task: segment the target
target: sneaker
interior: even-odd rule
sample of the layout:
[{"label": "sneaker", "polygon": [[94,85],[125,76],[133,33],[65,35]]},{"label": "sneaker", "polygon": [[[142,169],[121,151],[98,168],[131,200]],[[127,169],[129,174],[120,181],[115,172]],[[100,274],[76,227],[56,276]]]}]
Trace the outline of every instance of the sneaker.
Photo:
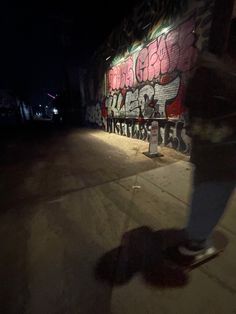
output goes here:
[{"label": "sneaker", "polygon": [[184,244],[179,246],[179,252],[184,255],[187,256],[193,256],[193,257],[203,253],[206,249],[206,242],[204,241],[185,241],[185,243]]},{"label": "sneaker", "polygon": [[209,247],[207,248],[194,245],[190,244],[180,245],[182,246],[172,247],[168,248],[165,252],[165,256],[170,260],[176,264],[180,266],[189,266],[202,260],[206,259],[215,253],[216,251],[214,247]]}]

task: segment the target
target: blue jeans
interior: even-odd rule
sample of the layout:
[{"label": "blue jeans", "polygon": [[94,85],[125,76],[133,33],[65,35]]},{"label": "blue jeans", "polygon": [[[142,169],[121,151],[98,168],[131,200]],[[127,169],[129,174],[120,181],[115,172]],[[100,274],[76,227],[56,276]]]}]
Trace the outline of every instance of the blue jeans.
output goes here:
[{"label": "blue jeans", "polygon": [[203,243],[207,241],[213,230],[216,225],[217,225],[225,210],[229,199],[236,185],[236,181],[210,181],[206,182],[196,183],[194,185],[189,216],[186,228],[187,235],[189,240]]}]

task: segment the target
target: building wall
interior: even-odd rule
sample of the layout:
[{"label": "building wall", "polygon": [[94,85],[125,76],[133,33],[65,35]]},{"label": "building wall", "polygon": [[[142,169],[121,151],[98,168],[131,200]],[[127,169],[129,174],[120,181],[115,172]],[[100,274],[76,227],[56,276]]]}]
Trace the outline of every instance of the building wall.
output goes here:
[{"label": "building wall", "polygon": [[27,121],[30,121],[32,115],[31,112],[31,107],[27,105],[22,101],[17,98],[11,91],[7,90],[0,90],[0,127],[4,126],[13,126],[21,124]]},{"label": "building wall", "polygon": [[[188,78],[197,58],[198,53],[208,49],[208,42],[210,31],[214,1],[197,0],[191,2],[186,12],[177,18],[159,21],[147,27],[147,31],[142,40],[136,40],[130,43],[119,53],[106,61],[103,54],[103,63],[108,62],[105,66],[106,70],[103,77],[94,77],[94,81],[99,80],[96,91],[90,91],[96,96],[93,104],[87,107],[87,120],[104,128],[108,131],[145,140],[149,140],[151,123],[154,119],[159,122],[159,144],[168,145],[188,154],[190,147],[190,141],[185,131],[184,124],[186,113],[184,106],[184,95]],[[136,10],[137,24],[144,12]],[[116,41],[114,32],[112,39],[113,45]],[[94,89],[94,85],[89,88]]]},{"label": "building wall", "polygon": [[108,98],[107,103],[108,111],[109,115],[116,117],[173,118],[179,118],[184,110],[182,103],[183,92],[185,83],[185,73],[191,70],[195,62],[198,51],[195,45],[196,37],[194,32],[195,26],[195,21],[194,16],[190,18],[176,27],[167,31],[163,32],[153,41],[147,44],[136,54],[130,54],[126,60],[111,68],[107,73],[107,89],[106,94]]}]

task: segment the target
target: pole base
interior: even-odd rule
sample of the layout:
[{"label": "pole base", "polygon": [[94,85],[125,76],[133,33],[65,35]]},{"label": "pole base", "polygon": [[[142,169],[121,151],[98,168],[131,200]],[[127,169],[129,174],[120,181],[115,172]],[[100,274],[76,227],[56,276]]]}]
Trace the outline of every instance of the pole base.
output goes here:
[{"label": "pole base", "polygon": [[150,158],[163,157],[164,155],[160,153],[154,153],[152,154],[148,152],[144,152],[143,154],[148,157]]}]

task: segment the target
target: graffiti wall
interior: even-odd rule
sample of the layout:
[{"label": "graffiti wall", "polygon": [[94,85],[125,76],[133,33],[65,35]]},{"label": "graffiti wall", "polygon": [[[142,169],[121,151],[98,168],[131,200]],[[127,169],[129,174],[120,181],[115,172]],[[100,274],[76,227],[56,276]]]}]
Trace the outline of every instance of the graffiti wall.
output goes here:
[{"label": "graffiti wall", "polygon": [[195,19],[192,17],[175,28],[170,30],[160,35],[157,39],[145,46],[136,54],[129,56],[127,60],[111,68],[107,74],[107,84],[108,88],[107,95],[107,99],[108,115],[116,117],[133,117],[156,118],[179,118],[184,111],[182,100],[186,78],[186,74],[193,66],[196,60],[197,54],[197,49],[195,45],[196,38],[195,33]]},{"label": "graffiti wall", "polygon": [[212,15],[213,0],[206,1],[196,0],[195,5],[185,16],[177,21],[158,28],[158,32],[152,31],[152,36],[147,37],[134,49],[113,59],[105,75],[105,89],[103,95],[97,102],[95,106],[89,107],[87,111],[88,121],[98,124],[108,131],[149,141],[151,122],[156,119],[159,123],[159,143],[170,146],[187,153],[190,148],[190,141],[184,129],[186,112],[184,105],[184,95],[188,78],[195,63],[199,52],[207,48]]}]

